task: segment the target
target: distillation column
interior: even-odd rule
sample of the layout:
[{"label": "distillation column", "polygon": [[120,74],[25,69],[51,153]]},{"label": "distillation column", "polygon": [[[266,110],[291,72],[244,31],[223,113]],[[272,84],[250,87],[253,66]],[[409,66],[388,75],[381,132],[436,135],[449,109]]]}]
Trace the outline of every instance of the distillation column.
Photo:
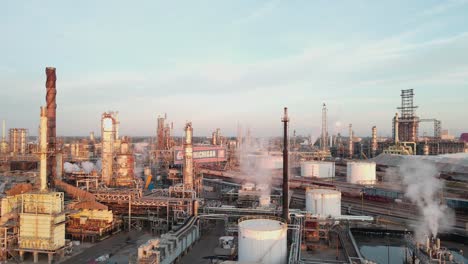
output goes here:
[{"label": "distillation column", "polygon": [[102,180],[106,185],[110,186],[113,176],[113,156],[115,135],[115,131],[114,120],[111,114],[107,113],[102,114],[101,125],[102,147]]},{"label": "distillation column", "polygon": [[47,112],[46,108],[42,107],[41,106],[40,119],[40,141],[39,139],[40,147],[40,191],[45,192],[43,191],[47,191],[47,154],[48,150],[47,145],[47,124],[48,120],[47,116]]},{"label": "distillation column", "polygon": [[194,181],[193,178],[193,149],[192,142],[193,130],[192,125],[191,123],[187,123],[185,127],[185,131],[184,152],[184,160],[183,177],[183,181],[185,186],[190,186],[190,188],[193,188]]}]

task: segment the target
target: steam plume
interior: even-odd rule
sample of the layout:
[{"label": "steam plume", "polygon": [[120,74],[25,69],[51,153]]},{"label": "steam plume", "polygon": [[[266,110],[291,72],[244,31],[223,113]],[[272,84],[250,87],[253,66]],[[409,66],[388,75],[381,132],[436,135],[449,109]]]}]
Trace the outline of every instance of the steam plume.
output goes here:
[{"label": "steam plume", "polygon": [[425,236],[432,236],[436,237],[438,233],[448,230],[454,223],[454,214],[445,204],[440,202],[439,196],[444,186],[444,182],[437,178],[438,171],[434,164],[426,161],[412,159],[404,161],[400,167],[400,174],[406,187],[405,196],[418,207],[420,215],[420,223],[415,230],[415,239],[423,243]]}]

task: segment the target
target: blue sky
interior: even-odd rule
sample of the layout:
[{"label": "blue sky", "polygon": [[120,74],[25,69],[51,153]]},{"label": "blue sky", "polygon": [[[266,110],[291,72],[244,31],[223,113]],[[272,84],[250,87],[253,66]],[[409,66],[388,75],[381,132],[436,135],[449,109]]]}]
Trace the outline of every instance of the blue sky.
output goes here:
[{"label": "blue sky", "polygon": [[[176,134],[181,135],[185,120],[193,121],[195,135],[206,135],[218,126],[224,134],[234,135],[238,121],[258,136],[280,135],[282,106],[290,107],[291,125],[300,134],[317,136],[320,132],[321,104],[326,101],[329,109],[330,131],[347,133],[346,125],[352,122],[357,135],[367,136],[375,124],[381,136],[390,135],[392,118],[400,101],[400,89],[414,89],[420,117],[441,119],[444,128],[456,135],[468,130],[468,19],[468,1],[395,1],[308,1],[252,1],[134,1],[112,1],[4,1],[0,7],[0,95],[1,99],[0,119],[6,119],[8,127],[27,127],[32,135],[36,134],[39,118],[39,107],[45,103],[45,66],[57,67],[58,135],[87,135],[91,130],[99,134],[100,114],[108,110],[120,111],[122,135],[154,135],[157,115],[167,113],[170,120],[174,121]],[[423,126],[422,132],[432,133],[430,126]]]}]

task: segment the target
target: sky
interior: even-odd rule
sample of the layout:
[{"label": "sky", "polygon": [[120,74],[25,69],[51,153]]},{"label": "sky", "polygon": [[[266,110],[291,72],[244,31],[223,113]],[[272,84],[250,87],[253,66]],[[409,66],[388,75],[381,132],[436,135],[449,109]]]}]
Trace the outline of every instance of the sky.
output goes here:
[{"label": "sky", "polygon": [[[344,0],[340,1],[319,0],[271,1],[239,0],[225,1],[207,0],[187,1],[5,1],[0,4],[0,96],[0,119],[5,119],[8,127],[28,127],[30,135],[37,135],[41,105],[45,105],[45,66],[57,67],[57,134],[61,136],[83,136],[94,130],[99,136],[101,113],[111,110],[119,111],[122,135],[147,136],[156,134],[156,117],[165,113],[174,124],[175,135],[182,135],[185,122],[192,121],[195,135],[207,135],[218,127],[224,135],[235,135],[238,124],[251,130],[254,136],[281,136],[281,114],[286,105],[289,109],[292,128],[299,134],[316,136],[320,134],[322,103],[328,104],[329,132],[347,134],[347,126],[352,122],[356,136],[368,136],[375,124],[381,137],[391,135],[391,120],[400,105],[400,89],[414,89],[418,115],[422,118],[436,118],[442,120],[442,127],[458,137],[462,131],[468,131],[468,1],[399,0],[379,1]],[[431,124],[424,124],[420,133],[432,134]]]}]

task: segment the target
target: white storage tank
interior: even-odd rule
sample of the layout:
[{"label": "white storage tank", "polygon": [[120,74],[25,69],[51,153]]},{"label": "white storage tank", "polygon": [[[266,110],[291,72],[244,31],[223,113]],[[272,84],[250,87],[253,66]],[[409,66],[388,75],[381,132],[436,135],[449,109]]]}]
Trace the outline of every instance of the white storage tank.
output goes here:
[{"label": "white storage tank", "polygon": [[287,263],[287,224],[279,220],[265,219],[251,219],[243,220],[241,219],[239,223],[238,252],[238,261],[242,263],[247,262],[271,264],[283,264]]},{"label": "white storage tank", "polygon": [[333,162],[311,161],[308,161],[301,163],[301,176],[304,177],[329,178],[335,177],[335,163]]},{"label": "white storage tank", "polygon": [[374,184],[376,181],[376,163],[372,162],[348,162],[347,165],[347,181],[348,183],[359,184]]},{"label": "white storage tank", "polygon": [[312,214],[324,216],[326,217],[331,216],[333,217],[341,215],[341,192],[335,190],[327,189],[308,189],[306,192],[306,210]]}]

